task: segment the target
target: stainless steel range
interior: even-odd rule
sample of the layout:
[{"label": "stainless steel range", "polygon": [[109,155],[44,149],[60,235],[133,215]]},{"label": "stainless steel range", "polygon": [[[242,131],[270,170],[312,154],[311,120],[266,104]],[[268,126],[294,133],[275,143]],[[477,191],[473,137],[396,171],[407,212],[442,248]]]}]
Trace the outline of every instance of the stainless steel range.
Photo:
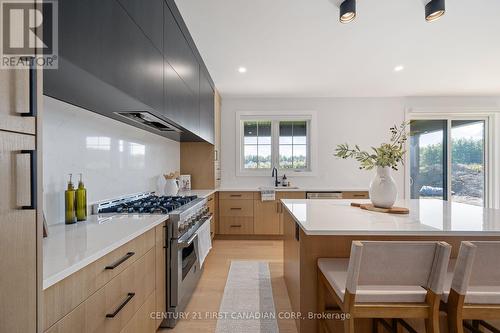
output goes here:
[{"label": "stainless steel range", "polygon": [[156,196],[152,191],[101,202],[93,206],[93,214],[168,214],[166,243],[167,291],[167,313],[161,327],[174,327],[179,317],[179,313],[184,310],[197,284],[202,272],[199,256],[199,252],[197,239],[198,235],[197,231],[203,225],[210,222],[212,218],[208,208],[206,199],[193,196]]}]

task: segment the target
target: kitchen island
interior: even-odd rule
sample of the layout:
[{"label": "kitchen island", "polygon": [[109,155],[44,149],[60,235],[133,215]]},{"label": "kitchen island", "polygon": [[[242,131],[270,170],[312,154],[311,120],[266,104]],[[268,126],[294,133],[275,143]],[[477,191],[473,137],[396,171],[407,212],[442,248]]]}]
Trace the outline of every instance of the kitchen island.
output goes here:
[{"label": "kitchen island", "polygon": [[[448,242],[452,247],[452,257],[456,257],[461,240],[500,240],[500,210],[488,209],[474,206],[431,199],[400,201],[395,205],[410,208],[410,215],[396,215],[373,212],[350,206],[351,200],[316,200],[292,199],[282,201],[284,208],[284,275],[293,311],[302,315],[296,321],[298,332],[317,332],[316,321],[309,316],[316,313],[317,301],[317,259],[322,257],[333,258],[349,258],[352,240],[438,240]],[[371,328],[369,320],[357,324],[356,332],[369,332]],[[366,203],[369,201],[356,201],[360,203]]]}]

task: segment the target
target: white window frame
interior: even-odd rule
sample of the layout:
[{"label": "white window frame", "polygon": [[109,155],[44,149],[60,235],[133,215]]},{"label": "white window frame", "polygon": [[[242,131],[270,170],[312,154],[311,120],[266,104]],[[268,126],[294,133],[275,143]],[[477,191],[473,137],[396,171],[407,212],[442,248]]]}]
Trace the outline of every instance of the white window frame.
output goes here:
[{"label": "white window frame", "polygon": [[[499,154],[496,153],[497,140],[499,139],[497,133],[500,128],[500,109],[473,109],[469,108],[457,109],[426,109],[408,109],[405,116],[406,121],[415,120],[446,120],[448,125],[448,133],[451,133],[451,121],[456,120],[481,120],[485,122],[485,140],[484,145],[485,157],[484,161],[485,171],[485,179],[484,204],[486,208],[500,208],[500,191],[495,184],[498,184],[500,174],[497,170],[500,165]],[[452,179],[451,175],[452,169],[451,165],[452,161],[451,152],[452,154],[451,140],[447,140],[448,142],[447,153],[448,170],[447,181],[448,197],[451,201],[451,186]],[[409,199],[411,195],[410,176],[410,156],[409,152],[406,156],[405,179],[405,197]],[[410,152],[410,144],[408,139],[406,150]]]},{"label": "white window frame", "polygon": [[[307,138],[308,142],[307,147],[308,165],[307,169],[279,169],[280,175],[287,174],[290,176],[315,176],[316,158],[317,158],[316,147],[317,128],[316,121],[316,112],[312,111],[277,111],[273,112],[257,111],[238,111],[235,118],[236,138],[238,141],[236,145],[236,164],[237,176],[263,176],[270,177],[271,170],[275,165],[278,169],[279,161],[279,121],[307,121]],[[244,152],[243,121],[272,121],[271,143],[272,165],[270,169],[244,169]]]}]

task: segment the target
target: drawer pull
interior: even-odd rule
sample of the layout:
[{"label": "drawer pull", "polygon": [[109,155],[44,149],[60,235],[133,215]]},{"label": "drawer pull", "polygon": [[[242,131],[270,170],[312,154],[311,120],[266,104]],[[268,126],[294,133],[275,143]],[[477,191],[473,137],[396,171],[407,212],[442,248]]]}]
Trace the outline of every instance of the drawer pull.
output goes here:
[{"label": "drawer pull", "polygon": [[126,298],[121,304],[121,305],[117,307],[113,313],[107,314],[106,313],[106,318],[113,318],[126,306],[128,302],[130,302],[135,295],[135,293],[128,293],[127,297]]},{"label": "drawer pull", "polygon": [[209,201],[213,201],[213,197],[210,197],[206,200]]},{"label": "drawer pull", "polygon": [[128,252],[127,254],[120,259],[115,262],[111,265],[105,267],[105,269],[113,270],[114,269],[130,258],[136,253],[132,252]]},{"label": "drawer pull", "polygon": [[243,195],[239,194],[231,194],[230,197],[240,197]]},{"label": "drawer pull", "polygon": [[241,225],[230,225],[231,228],[240,228],[243,226]]},{"label": "drawer pull", "polygon": [[37,175],[37,150],[22,150],[19,154],[25,154],[30,156],[30,176],[29,174],[30,182],[30,204],[26,206],[22,206],[21,209],[29,210],[33,210],[37,208],[37,194],[38,190]]},{"label": "drawer pull", "polygon": [[238,207],[233,207],[229,209],[233,210],[242,210],[242,208]]},{"label": "drawer pull", "polygon": [[363,198],[367,196],[363,194],[355,194],[352,196],[356,197],[360,197]]}]

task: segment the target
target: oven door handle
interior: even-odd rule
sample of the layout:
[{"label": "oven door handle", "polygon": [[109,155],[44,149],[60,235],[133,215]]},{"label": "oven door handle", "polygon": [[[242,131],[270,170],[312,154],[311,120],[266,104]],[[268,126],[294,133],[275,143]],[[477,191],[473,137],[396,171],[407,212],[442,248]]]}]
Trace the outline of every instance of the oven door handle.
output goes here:
[{"label": "oven door handle", "polygon": [[196,233],[192,235],[187,241],[183,242],[179,242],[178,247],[180,248],[184,248],[189,247],[192,243],[198,236],[198,234]]}]

